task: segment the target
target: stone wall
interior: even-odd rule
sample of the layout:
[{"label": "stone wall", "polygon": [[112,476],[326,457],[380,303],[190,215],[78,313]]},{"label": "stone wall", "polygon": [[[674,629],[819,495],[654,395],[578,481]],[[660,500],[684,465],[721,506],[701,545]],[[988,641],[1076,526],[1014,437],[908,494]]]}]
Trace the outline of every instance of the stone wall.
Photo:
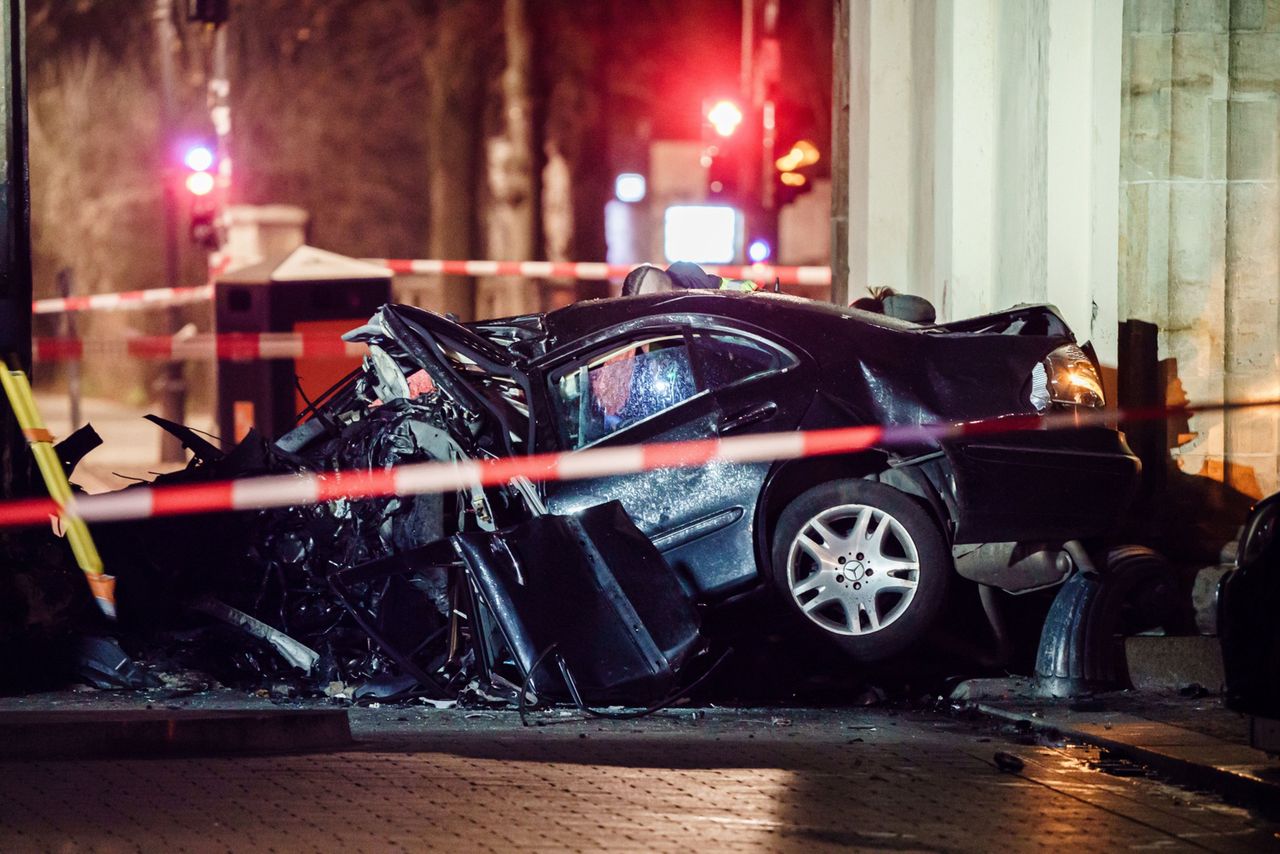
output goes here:
[{"label": "stone wall", "polygon": [[[1280,397],[1280,145],[1280,0],[1125,0],[1122,81],[1119,318],[1149,322],[1158,328],[1158,348],[1169,402],[1266,399]],[[1216,509],[1233,514],[1243,502],[1280,489],[1279,414],[1273,409],[1194,416],[1189,423],[1171,425],[1167,437],[1175,467],[1169,500],[1192,516]],[[1222,486],[1208,490],[1192,477]]]}]

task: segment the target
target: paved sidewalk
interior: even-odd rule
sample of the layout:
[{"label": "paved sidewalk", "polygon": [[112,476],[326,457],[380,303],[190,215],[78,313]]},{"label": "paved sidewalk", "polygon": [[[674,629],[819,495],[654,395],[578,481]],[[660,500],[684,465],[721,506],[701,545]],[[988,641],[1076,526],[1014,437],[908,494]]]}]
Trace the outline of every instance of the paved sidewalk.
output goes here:
[{"label": "paved sidewalk", "polygon": [[357,748],[319,754],[171,759],[51,760],[0,763],[0,849],[7,851],[392,851],[797,850],[1002,851],[1149,848],[1178,851],[1274,851],[1276,827],[1212,796],[1181,790],[1128,768],[1129,777],[1099,771],[1096,750],[1005,740],[987,725],[942,717],[869,710],[678,710],[640,721],[595,721],[555,713],[525,729],[513,713],[427,709],[416,706],[350,710]]},{"label": "paved sidewalk", "polygon": [[1151,767],[1175,779],[1223,793],[1237,801],[1253,804],[1280,817],[1280,761],[1249,745],[1249,718],[1225,708],[1220,696],[1186,697],[1170,694],[1119,692],[1081,700],[989,700],[977,704],[980,711],[998,718],[1013,721],[1040,732],[1099,747],[1116,756]]}]

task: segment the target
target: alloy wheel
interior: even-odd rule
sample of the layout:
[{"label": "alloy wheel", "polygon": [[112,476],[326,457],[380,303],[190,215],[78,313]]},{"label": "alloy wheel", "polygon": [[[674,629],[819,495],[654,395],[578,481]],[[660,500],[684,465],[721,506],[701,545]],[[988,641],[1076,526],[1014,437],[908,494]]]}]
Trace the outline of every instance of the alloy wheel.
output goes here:
[{"label": "alloy wheel", "polygon": [[920,563],[916,544],[901,522],[883,509],[863,504],[846,504],[826,509],[809,519],[792,541],[787,559],[787,581],[792,596],[802,613],[826,631],[851,636],[874,634],[895,622],[908,610],[915,596],[920,577]]}]

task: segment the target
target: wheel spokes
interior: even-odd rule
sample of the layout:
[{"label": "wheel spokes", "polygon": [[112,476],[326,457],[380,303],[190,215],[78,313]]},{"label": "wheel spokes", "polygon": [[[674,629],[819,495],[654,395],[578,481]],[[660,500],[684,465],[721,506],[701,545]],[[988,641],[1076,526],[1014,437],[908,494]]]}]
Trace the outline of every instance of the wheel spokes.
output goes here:
[{"label": "wheel spokes", "polygon": [[825,588],[819,591],[817,595],[801,606],[806,614],[810,614],[817,609],[832,602],[839,600],[839,594],[835,591]]},{"label": "wheel spokes", "polygon": [[871,564],[876,571],[888,575],[900,572],[906,572],[917,573],[919,568],[919,561],[885,558]]},{"label": "wheel spokes", "polygon": [[873,597],[869,603],[860,603],[859,609],[868,616],[869,627],[871,631],[878,631],[881,627],[880,616],[878,613],[877,606]]},{"label": "wheel spokes", "polygon": [[916,596],[921,567],[915,542],[909,532],[891,513],[869,504],[850,503],[831,507],[813,515],[793,537],[788,567],[790,592],[799,611],[828,631],[853,637],[876,633],[897,621]]},{"label": "wheel spokes", "polygon": [[862,550],[873,564],[878,561],[885,559],[883,548],[885,537],[892,526],[891,520],[887,515],[882,517],[879,524]]},{"label": "wheel spokes", "polygon": [[915,590],[919,583],[914,579],[885,575],[877,584],[875,589],[879,592],[896,592],[907,593]]},{"label": "wheel spokes", "polygon": [[856,549],[862,550],[866,544],[868,530],[870,525],[874,518],[875,512],[873,508],[869,507],[864,507],[858,515],[857,520],[848,540]]},{"label": "wheel spokes", "polygon": [[836,556],[826,545],[811,538],[811,532],[807,530],[801,533],[797,539],[798,547],[820,564],[830,564],[835,562]]},{"label": "wheel spokes", "polygon": [[828,580],[823,570],[819,570],[806,578],[795,583],[792,588],[792,593],[798,596],[808,592],[818,587]]},{"label": "wheel spokes", "polygon": [[858,635],[862,633],[862,628],[860,614],[860,609],[856,606],[851,606],[846,602],[842,602],[845,614],[845,627],[851,635]]}]

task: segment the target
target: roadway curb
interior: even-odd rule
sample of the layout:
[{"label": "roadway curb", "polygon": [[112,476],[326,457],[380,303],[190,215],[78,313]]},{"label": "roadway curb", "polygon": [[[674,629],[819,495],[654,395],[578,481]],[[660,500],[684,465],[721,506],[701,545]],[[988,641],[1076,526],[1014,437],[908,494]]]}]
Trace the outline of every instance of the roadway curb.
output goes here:
[{"label": "roadway curb", "polygon": [[1213,791],[1232,801],[1255,807],[1271,818],[1280,817],[1280,764],[1262,751],[1178,727],[1128,715],[1096,714],[1049,711],[1038,713],[978,703],[976,709],[989,717],[1018,724],[1049,737],[1060,737],[1098,747],[1119,757],[1147,767],[1176,782]]},{"label": "roadway curb", "polygon": [[37,759],[115,757],[161,757],[166,756],[321,751],[351,746],[352,739],[346,710],[256,710],[252,711],[152,710],[0,711],[0,759]]}]

